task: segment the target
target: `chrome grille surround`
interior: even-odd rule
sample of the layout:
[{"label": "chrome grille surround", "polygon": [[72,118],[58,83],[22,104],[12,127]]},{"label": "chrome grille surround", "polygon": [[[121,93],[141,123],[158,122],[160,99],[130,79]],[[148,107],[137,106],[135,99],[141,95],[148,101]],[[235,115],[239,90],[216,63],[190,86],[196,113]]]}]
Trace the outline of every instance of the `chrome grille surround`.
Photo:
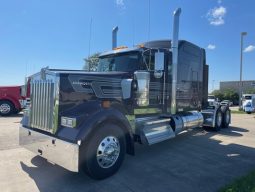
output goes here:
[{"label": "chrome grille surround", "polygon": [[31,101],[30,110],[30,127],[40,129],[51,133],[55,133],[57,129],[58,125],[58,121],[59,99],[59,78],[56,74],[52,75],[47,74],[45,79],[41,79],[40,75],[35,76],[31,81],[30,84],[30,103]]}]

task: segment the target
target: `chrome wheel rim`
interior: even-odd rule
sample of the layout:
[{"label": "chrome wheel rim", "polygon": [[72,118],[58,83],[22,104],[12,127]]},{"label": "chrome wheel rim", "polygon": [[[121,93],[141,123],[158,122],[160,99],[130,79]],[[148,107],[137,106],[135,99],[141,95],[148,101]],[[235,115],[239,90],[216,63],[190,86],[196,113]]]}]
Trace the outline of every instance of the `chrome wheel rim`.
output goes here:
[{"label": "chrome wheel rim", "polygon": [[10,105],[9,105],[5,103],[4,103],[0,105],[0,111],[2,114],[6,114],[10,112],[11,108]]},{"label": "chrome wheel rim", "polygon": [[114,165],[118,158],[120,153],[120,146],[119,141],[116,137],[112,136],[108,136],[104,138],[100,143],[97,150],[97,161],[100,167],[104,168],[108,168]]},{"label": "chrome wheel rim", "polygon": [[222,123],[222,115],[223,114],[219,113],[217,115],[217,126],[220,127]]},{"label": "chrome wheel rim", "polygon": [[230,122],[230,111],[226,111],[225,122],[228,123]]}]

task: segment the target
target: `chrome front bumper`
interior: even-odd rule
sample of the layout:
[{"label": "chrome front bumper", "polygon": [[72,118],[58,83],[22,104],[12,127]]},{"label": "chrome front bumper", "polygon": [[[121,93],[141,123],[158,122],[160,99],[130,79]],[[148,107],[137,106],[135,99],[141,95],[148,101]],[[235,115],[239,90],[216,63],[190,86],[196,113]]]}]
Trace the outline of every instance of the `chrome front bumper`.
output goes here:
[{"label": "chrome front bumper", "polygon": [[69,170],[74,172],[78,172],[79,170],[79,145],[64,141],[35,131],[26,128],[21,125],[20,127],[19,134],[19,145],[50,161]]}]

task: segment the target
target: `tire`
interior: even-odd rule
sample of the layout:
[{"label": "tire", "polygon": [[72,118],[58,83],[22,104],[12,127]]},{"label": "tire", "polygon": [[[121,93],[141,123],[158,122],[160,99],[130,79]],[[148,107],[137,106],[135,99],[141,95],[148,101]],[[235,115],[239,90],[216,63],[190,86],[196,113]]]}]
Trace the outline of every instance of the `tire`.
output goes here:
[{"label": "tire", "polygon": [[111,176],[116,173],[119,169],[124,159],[126,151],[126,145],[125,136],[123,130],[119,126],[112,124],[105,124],[97,129],[97,131],[90,137],[89,141],[84,143],[81,147],[81,162],[80,166],[87,174],[90,177],[97,180],[104,179]]},{"label": "tire", "polygon": [[215,123],[214,130],[216,131],[220,131],[221,127],[222,127],[222,123],[223,115],[221,109],[222,108],[218,108],[216,112]]},{"label": "tire", "polygon": [[12,114],[15,110],[15,108],[13,104],[11,102],[7,101],[0,101],[0,115],[3,116],[8,116]]},{"label": "tire", "polygon": [[221,109],[223,114],[222,127],[223,128],[228,128],[231,120],[231,112],[228,106],[222,106]]}]

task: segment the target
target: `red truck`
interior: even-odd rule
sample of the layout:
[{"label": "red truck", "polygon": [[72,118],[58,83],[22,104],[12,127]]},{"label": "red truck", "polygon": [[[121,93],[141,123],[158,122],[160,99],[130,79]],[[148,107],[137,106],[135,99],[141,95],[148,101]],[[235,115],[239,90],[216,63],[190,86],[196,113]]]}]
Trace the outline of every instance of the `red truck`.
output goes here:
[{"label": "red truck", "polygon": [[8,116],[12,114],[16,114],[20,112],[26,105],[26,96],[27,94],[24,86],[0,86],[0,115],[3,116]]}]

